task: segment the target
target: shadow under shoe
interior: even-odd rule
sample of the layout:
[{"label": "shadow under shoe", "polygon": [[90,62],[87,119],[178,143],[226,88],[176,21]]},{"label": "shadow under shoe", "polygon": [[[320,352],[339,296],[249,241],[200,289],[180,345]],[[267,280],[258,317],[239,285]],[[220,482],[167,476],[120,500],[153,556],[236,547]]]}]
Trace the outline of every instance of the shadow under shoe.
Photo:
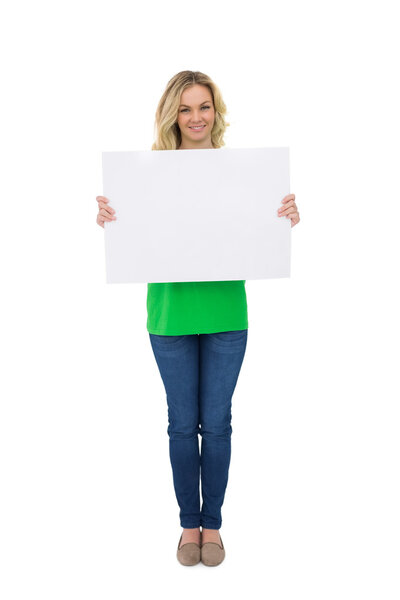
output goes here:
[{"label": "shadow under shoe", "polygon": [[217,543],[213,542],[207,542],[201,545],[201,560],[204,565],[209,566],[216,566],[220,564],[224,560],[225,556],[225,551],[221,536],[220,537],[221,546]]},{"label": "shadow under shoe", "polygon": [[[180,548],[183,532],[178,543],[177,554],[177,558],[180,563],[185,566],[191,566],[195,565],[199,563],[201,559],[201,550],[200,546],[196,543],[192,542],[183,544]],[[200,533],[200,545],[201,543],[201,531]]]}]

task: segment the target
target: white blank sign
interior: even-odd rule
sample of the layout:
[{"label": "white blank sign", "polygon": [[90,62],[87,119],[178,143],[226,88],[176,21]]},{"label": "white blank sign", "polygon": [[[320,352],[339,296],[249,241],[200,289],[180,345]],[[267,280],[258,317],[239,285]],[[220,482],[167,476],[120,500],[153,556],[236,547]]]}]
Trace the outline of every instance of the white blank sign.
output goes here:
[{"label": "white blank sign", "polygon": [[232,148],[149,151],[103,152],[103,194],[115,210],[116,220],[104,223],[107,283],[243,280],[290,277],[290,219],[276,215],[282,199],[289,194],[289,148]]}]

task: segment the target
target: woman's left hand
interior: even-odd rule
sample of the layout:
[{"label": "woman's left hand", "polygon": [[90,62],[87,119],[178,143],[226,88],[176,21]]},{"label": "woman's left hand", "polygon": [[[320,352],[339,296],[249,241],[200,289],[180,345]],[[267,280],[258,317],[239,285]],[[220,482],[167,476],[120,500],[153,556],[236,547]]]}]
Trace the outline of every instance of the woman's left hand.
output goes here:
[{"label": "woman's left hand", "polygon": [[297,224],[300,220],[300,219],[297,207],[294,201],[295,199],[295,194],[290,194],[285,196],[282,201],[283,205],[278,211],[278,216],[282,216],[285,215],[286,217],[291,219],[291,227]]}]

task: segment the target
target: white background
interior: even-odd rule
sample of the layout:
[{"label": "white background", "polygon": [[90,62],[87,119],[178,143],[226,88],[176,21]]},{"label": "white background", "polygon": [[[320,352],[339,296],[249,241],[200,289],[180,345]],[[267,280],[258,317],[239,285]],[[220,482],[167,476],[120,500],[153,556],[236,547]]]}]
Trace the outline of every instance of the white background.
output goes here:
[{"label": "white background", "polygon": [[[0,595],[5,599],[118,599],[189,596],[193,598],[239,596],[287,599],[399,599],[399,381],[398,256],[399,206],[398,175],[399,161],[398,22],[395,18],[396,2],[335,1],[162,2],[38,2],[3,2],[0,15],[1,84],[1,256],[2,260],[0,466]],[[226,550],[226,560],[217,568],[181,566],[175,556],[181,530],[168,453],[166,396],[146,331],[146,284],[105,285],[104,230],[96,224],[97,196],[102,194],[101,152],[151,149],[155,110],[169,78],[185,68],[208,73],[220,88],[229,111],[227,147],[290,146],[291,192],[295,194],[302,221],[292,229],[291,279],[246,282],[249,312],[248,347],[233,399],[232,458],[221,531]]]}]

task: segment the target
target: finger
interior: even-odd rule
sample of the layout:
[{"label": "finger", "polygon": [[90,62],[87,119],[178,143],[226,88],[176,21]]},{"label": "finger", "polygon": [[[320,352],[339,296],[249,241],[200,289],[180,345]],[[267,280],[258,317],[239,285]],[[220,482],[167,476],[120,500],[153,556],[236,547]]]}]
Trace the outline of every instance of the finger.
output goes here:
[{"label": "finger", "polygon": [[290,200],[294,200],[295,199],[295,195],[294,194],[290,194],[286,196],[282,199],[281,203],[286,203],[290,201]]},{"label": "finger", "polygon": [[108,204],[109,200],[103,196],[97,196],[97,198],[96,199],[99,204],[99,206],[105,207],[106,206],[111,208],[112,207]]},{"label": "finger", "polygon": [[278,214],[283,215],[283,214],[287,214],[287,211],[297,210],[297,208],[292,200],[291,202],[287,203],[289,204],[284,206],[286,207],[282,207],[278,210]]},{"label": "finger", "polygon": [[293,207],[291,207],[286,210],[282,212],[280,216],[289,216],[287,215],[295,213],[297,212],[295,208]]},{"label": "finger", "polygon": [[107,211],[110,215],[115,213],[115,211],[111,206],[107,206],[107,204],[99,204],[99,212],[101,212],[103,210]]},{"label": "finger", "polygon": [[103,214],[99,213],[99,219],[101,219],[103,221],[109,221],[116,220],[116,217],[108,215],[107,213],[105,214]]},{"label": "finger", "polygon": [[112,216],[115,212],[115,210],[114,210],[106,205],[107,206],[102,205],[104,206],[99,207],[99,213],[101,213],[103,215],[108,215]]},{"label": "finger", "polygon": [[116,220],[116,216],[109,213],[104,209],[101,209],[99,212],[100,215],[102,215],[109,220]]}]

